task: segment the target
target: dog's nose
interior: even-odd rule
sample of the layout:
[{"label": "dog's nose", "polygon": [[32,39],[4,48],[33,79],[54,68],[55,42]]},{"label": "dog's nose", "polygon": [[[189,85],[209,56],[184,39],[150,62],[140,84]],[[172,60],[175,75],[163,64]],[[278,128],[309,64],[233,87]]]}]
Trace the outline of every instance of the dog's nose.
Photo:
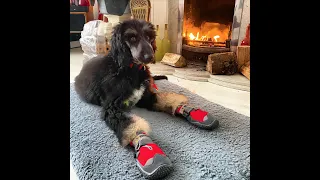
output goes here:
[{"label": "dog's nose", "polygon": [[149,61],[148,62],[152,60],[153,60],[153,55],[151,54],[145,54],[144,57],[145,61]]}]

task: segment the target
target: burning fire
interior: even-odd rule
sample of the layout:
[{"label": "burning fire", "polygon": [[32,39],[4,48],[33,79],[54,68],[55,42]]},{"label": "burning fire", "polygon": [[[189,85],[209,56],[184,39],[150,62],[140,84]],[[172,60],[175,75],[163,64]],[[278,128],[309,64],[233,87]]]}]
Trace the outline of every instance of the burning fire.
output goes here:
[{"label": "burning fire", "polygon": [[201,39],[203,41],[205,41],[207,39],[206,36],[202,36]]},{"label": "burning fire", "polygon": [[[208,38],[205,34],[205,36],[201,36],[200,40],[199,37],[199,32],[197,32],[197,36],[194,36],[192,32],[191,34],[190,32],[189,37],[190,40],[195,40],[208,41],[209,37]],[[221,37],[219,35],[215,35],[213,38],[214,38],[216,43],[217,42],[219,41],[217,39]],[[185,37],[186,35],[184,32],[183,36]]]},{"label": "burning fire", "polygon": [[229,24],[223,24],[212,22],[202,22],[200,26],[194,26],[194,22],[192,18],[188,18],[190,19],[185,19],[183,22],[183,37],[187,39],[187,44],[194,44],[196,47],[199,43],[201,45],[213,43],[215,46],[224,45],[225,41],[229,39],[231,35],[231,25]]},{"label": "burning fire", "polygon": [[214,36],[215,41],[218,42],[217,39],[221,37],[219,35],[215,35],[217,36]]},{"label": "burning fire", "polygon": [[195,40],[196,38],[191,32],[189,35],[189,39],[191,40]]}]

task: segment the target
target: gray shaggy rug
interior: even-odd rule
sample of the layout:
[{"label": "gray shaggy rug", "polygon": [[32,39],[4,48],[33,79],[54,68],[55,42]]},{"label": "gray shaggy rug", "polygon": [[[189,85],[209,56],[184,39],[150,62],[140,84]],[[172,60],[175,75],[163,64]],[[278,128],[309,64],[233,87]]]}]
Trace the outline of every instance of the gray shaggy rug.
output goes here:
[{"label": "gray shaggy rug", "polygon": [[[156,112],[151,112],[144,109],[135,108],[133,112],[144,118],[150,123],[152,130],[151,137],[163,150],[171,160],[174,166],[174,171],[164,179],[177,180],[196,180],[200,179],[241,180],[250,179],[250,118],[234,111],[214,103],[210,102],[199,96],[166,80],[155,81],[160,91],[169,91],[183,94],[189,97],[190,102],[195,105],[206,110],[216,117],[220,120],[220,126],[216,129],[212,131],[202,130],[191,125],[185,120],[164,113]],[[104,179],[108,180],[115,179],[133,180],[144,179],[136,166],[133,149],[121,147],[115,135],[99,117],[100,113],[100,107],[88,104],[81,101],[74,90],[74,86],[72,82],[70,85],[70,156],[74,169],[80,180],[100,180]]]}]

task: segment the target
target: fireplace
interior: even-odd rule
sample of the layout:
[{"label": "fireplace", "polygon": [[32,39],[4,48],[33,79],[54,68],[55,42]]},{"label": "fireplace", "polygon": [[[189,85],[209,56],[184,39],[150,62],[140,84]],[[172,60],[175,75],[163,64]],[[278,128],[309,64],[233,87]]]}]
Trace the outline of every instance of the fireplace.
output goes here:
[{"label": "fireplace", "polygon": [[231,30],[233,19],[234,12],[235,0],[185,0],[184,3],[183,31],[183,43],[191,46],[200,47],[218,47],[229,48],[229,44],[231,36]]},{"label": "fireplace", "polygon": [[[247,27],[250,23],[250,0],[167,0],[168,14],[168,34],[170,42],[170,52],[176,54],[178,58],[166,58],[170,65],[177,68],[170,68],[165,66],[156,68],[151,71],[155,72],[157,68],[159,74],[164,73],[170,74],[182,78],[192,80],[210,82],[220,85],[230,81],[230,75],[238,72],[241,65],[237,62],[244,62],[249,57],[250,47],[238,47],[245,36]],[[217,77],[211,75],[228,75],[225,79],[211,80]],[[238,83],[237,79],[230,84],[236,83],[237,87],[243,85],[242,80]],[[240,48],[243,48],[242,52],[242,56],[238,56]],[[175,64],[187,64],[186,68]],[[224,82],[219,84],[215,81]]]},{"label": "fireplace", "polygon": [[[224,52],[229,51],[236,52],[238,46],[245,36],[246,29],[250,21],[250,0],[168,0],[168,14],[171,16],[168,19],[168,31],[169,39],[171,43],[171,47],[170,51],[174,53],[181,54],[184,49],[190,49],[191,51],[206,52]],[[212,31],[215,29],[221,29],[219,33]],[[193,3],[195,8],[189,8]],[[197,35],[199,31],[198,40],[195,40]],[[190,40],[190,33],[192,33],[191,37],[194,41]],[[213,38],[216,36],[217,41]]]},{"label": "fireplace", "polygon": [[215,53],[226,52],[230,52],[230,43],[231,39],[233,18],[234,14],[235,0],[184,0],[183,18],[182,29],[182,56],[184,56],[188,62],[188,64],[200,66],[205,67],[208,55]]}]

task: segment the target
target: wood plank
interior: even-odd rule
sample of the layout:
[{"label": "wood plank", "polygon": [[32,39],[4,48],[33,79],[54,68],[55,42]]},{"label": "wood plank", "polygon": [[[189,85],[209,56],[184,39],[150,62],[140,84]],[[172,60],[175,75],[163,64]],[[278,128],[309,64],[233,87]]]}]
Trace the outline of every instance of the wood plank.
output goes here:
[{"label": "wood plank", "polygon": [[237,49],[237,58],[238,68],[240,69],[246,62],[250,61],[250,46],[238,46]]},{"label": "wood plank", "polygon": [[185,67],[187,65],[186,61],[184,57],[178,54],[170,53],[165,53],[164,57],[162,58],[161,63],[175,67]]},{"label": "wood plank", "polygon": [[211,54],[208,56],[207,65],[207,70],[210,74],[219,75],[217,74],[224,75],[230,75],[235,74],[238,70],[236,60],[236,56],[234,52],[227,52],[223,53],[217,53]]},{"label": "wood plank", "polygon": [[70,12],[70,14],[81,14],[85,15],[87,13],[85,12]]},{"label": "wood plank", "polygon": [[250,80],[250,62],[249,60],[246,64],[241,67],[240,71],[244,76]]},{"label": "wood plank", "polygon": [[93,6],[89,6],[89,8],[88,6],[89,10],[86,14],[86,18],[87,18],[86,22],[88,22],[94,20],[93,10]]}]

